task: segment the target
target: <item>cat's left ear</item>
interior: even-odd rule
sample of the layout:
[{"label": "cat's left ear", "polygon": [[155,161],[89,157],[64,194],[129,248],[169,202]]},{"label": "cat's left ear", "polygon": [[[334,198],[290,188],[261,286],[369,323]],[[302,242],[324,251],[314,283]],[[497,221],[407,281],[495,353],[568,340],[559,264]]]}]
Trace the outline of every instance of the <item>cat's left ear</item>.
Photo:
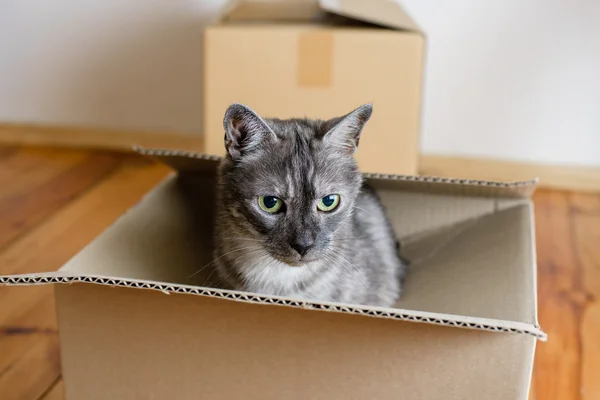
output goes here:
[{"label": "cat's left ear", "polygon": [[332,119],[327,122],[329,129],[322,139],[339,150],[348,152],[350,154],[354,154],[358,146],[360,140],[360,136],[364,126],[371,116],[373,109],[372,104],[365,104],[344,116]]},{"label": "cat's left ear", "polygon": [[224,143],[227,151],[234,161],[260,147],[263,142],[267,140],[276,140],[277,138],[273,131],[262,118],[251,109],[245,105],[234,103],[226,111],[223,123],[225,132],[224,139]]}]

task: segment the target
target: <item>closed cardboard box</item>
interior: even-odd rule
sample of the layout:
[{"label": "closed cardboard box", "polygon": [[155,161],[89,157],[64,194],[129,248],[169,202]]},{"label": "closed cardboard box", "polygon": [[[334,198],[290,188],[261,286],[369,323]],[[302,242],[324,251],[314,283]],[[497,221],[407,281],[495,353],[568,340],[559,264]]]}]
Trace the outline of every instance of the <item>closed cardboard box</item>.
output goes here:
[{"label": "closed cardboard box", "polygon": [[536,182],[501,183],[373,174],[364,176],[380,195],[410,266],[402,296],[394,307],[388,308],[311,301],[218,289],[203,284],[210,280],[210,268],[193,275],[212,260],[213,210],[217,157],[183,152],[143,150],[145,154],[171,166],[176,171],[57,272],[0,277],[0,285],[55,284],[63,372],[67,400],[214,399],[277,400],[283,399],[310,400],[432,400],[527,400],[536,341],[547,337],[537,323],[535,242],[531,196]]},{"label": "closed cardboard box", "polygon": [[416,25],[397,3],[391,0],[281,0],[248,0],[234,3],[224,11],[221,18],[205,30],[205,67],[204,120],[205,152],[216,155],[223,155],[223,113],[232,102],[239,102],[249,106],[262,116],[278,118],[305,117],[327,119],[343,115],[364,103],[373,103],[375,111],[361,138],[361,150],[357,156],[360,168],[364,171],[374,173],[417,174],[425,37]]}]

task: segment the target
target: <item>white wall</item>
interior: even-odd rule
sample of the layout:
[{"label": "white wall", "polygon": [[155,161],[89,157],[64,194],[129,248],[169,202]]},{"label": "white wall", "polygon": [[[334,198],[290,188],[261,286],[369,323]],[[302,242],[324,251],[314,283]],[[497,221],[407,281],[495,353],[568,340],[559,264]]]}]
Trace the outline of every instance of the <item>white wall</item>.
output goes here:
[{"label": "white wall", "polygon": [[202,25],[219,10],[223,1],[183,0],[156,1],[138,0],[0,0],[0,120],[117,128],[196,133],[201,131],[202,39]]},{"label": "white wall", "polygon": [[600,0],[514,0],[492,1],[464,0],[407,0],[402,2],[426,32],[429,39],[428,66],[426,79],[424,132],[422,147],[426,153],[487,157],[544,163],[600,165]]},{"label": "white wall", "polygon": [[[474,0],[404,0],[403,4],[427,32],[429,41],[422,148],[424,153],[486,157],[555,164],[600,165],[600,0],[507,0],[494,2]],[[124,0],[83,1],[71,0],[9,0],[0,2],[0,121],[22,122],[194,133],[201,132],[201,100],[202,72],[201,46],[202,24],[213,16],[225,0],[176,0],[166,1]]]}]

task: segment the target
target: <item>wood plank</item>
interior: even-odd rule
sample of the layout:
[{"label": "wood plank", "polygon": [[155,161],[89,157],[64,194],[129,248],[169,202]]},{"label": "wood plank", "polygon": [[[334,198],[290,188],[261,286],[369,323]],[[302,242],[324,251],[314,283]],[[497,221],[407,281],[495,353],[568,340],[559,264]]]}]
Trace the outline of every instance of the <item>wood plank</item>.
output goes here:
[{"label": "wood plank", "polygon": [[600,251],[600,196],[570,193],[571,212],[573,219],[574,243],[580,269],[579,279],[580,291],[577,301],[581,308],[580,313],[581,335],[580,339],[581,355],[581,384],[580,388],[581,398],[589,400],[600,399]]},{"label": "wood plank", "polygon": [[[37,169],[28,173],[20,172],[18,182],[5,182],[0,199],[0,248],[1,248],[69,202],[72,198],[96,184],[98,180],[110,173],[119,165],[120,161],[117,157],[107,154],[94,154],[90,155],[79,152],[72,152],[63,156],[60,162],[51,163],[42,156]],[[17,160],[22,157],[17,156]]]},{"label": "wood plank", "polygon": [[64,384],[62,379],[59,379],[56,383],[50,390],[50,391],[43,396],[40,400],[64,400],[65,398],[64,388]]},{"label": "wood plank", "polygon": [[[20,357],[38,341],[41,336],[57,332],[55,307],[52,287],[8,288],[8,297],[21,304],[23,299],[27,299],[29,304],[21,305],[11,305],[10,310],[1,309],[3,315],[0,324],[0,379],[15,364]],[[26,289],[20,293],[16,291],[20,289]]]},{"label": "wood plank", "polygon": [[549,335],[549,340],[545,343],[539,343],[536,349],[536,359],[534,376],[536,395],[539,399],[556,400],[578,399],[580,378],[578,372],[579,356],[580,352],[578,344],[579,329],[577,320],[573,312],[573,305],[568,296],[573,288],[573,266],[575,262],[570,225],[569,207],[567,195],[562,192],[537,192],[534,198],[535,202],[536,229],[538,257],[538,291],[540,324]]},{"label": "wood plank", "polygon": [[0,148],[0,161],[9,157],[16,152],[17,152],[20,147],[15,145],[1,145]]},{"label": "wood plank", "polygon": [[168,148],[195,151],[204,151],[203,134],[186,134],[171,132],[145,132],[125,130],[116,130],[96,128],[57,127],[8,124],[0,124],[0,143],[7,145],[31,145],[53,147],[65,147],[101,149],[130,152],[134,145],[152,148]]},{"label": "wood plank", "polygon": [[[13,242],[0,253],[0,273],[4,274],[54,270],[59,267],[133,205],[169,172],[166,167],[146,162],[134,161],[125,163],[111,175],[72,201]],[[56,328],[51,287],[38,286],[27,288],[0,287],[0,371],[4,371],[0,379],[8,387],[11,380],[13,387],[20,387],[22,391],[12,388],[15,398],[37,398],[43,393],[38,390],[46,383],[45,391],[58,375],[52,363],[40,361],[40,356],[32,357],[29,349],[43,341],[45,336],[55,334]],[[30,381],[23,381],[23,367],[34,370]],[[50,342],[44,344],[45,351],[50,352]],[[32,359],[37,360],[38,364],[34,365]]]},{"label": "wood plank", "polygon": [[53,383],[60,376],[60,357],[58,349],[58,336],[55,332],[39,338],[35,345],[28,350],[7,372],[0,377],[0,391],[3,400],[17,400],[36,399],[42,396]]},{"label": "wood plank", "polygon": [[540,399],[550,400],[581,399],[583,382],[582,365],[582,355],[584,350],[582,344],[582,320],[589,296],[582,285],[582,266],[578,253],[578,236],[576,232],[572,209],[571,197],[568,193],[541,191],[534,196],[536,211],[536,227],[538,255],[538,289],[540,323],[549,335],[548,342],[538,344],[536,353],[535,376],[535,384],[536,396]]},{"label": "wood plank", "polygon": [[0,193],[0,198],[26,191],[30,188],[40,184],[51,178],[72,168],[77,164],[94,154],[90,151],[80,150],[69,150],[55,149],[55,150],[31,148],[28,147],[20,149],[8,157],[0,158],[0,183],[2,186]]},{"label": "wood plank", "polygon": [[0,158],[0,195],[11,193],[13,185],[17,184],[25,177],[33,173],[40,172],[47,170],[54,171],[68,168],[77,162],[82,160],[89,153],[85,151],[62,151],[58,149],[55,151],[51,151],[26,147],[27,148],[15,148],[14,151]]},{"label": "wood plank", "polygon": [[588,166],[550,165],[508,161],[451,156],[421,155],[419,163],[419,172],[423,175],[497,181],[516,181],[540,178],[539,186],[543,188],[550,188],[562,190],[575,190],[587,192],[600,192],[600,166]]}]

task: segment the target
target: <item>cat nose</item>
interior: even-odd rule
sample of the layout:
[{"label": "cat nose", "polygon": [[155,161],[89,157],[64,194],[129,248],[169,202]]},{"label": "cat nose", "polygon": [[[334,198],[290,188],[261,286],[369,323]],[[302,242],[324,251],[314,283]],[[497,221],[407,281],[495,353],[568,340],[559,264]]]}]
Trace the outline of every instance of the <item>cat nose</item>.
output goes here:
[{"label": "cat nose", "polygon": [[302,256],[303,256],[313,247],[315,242],[314,239],[310,238],[306,237],[308,238],[298,238],[291,243],[290,246]]}]

